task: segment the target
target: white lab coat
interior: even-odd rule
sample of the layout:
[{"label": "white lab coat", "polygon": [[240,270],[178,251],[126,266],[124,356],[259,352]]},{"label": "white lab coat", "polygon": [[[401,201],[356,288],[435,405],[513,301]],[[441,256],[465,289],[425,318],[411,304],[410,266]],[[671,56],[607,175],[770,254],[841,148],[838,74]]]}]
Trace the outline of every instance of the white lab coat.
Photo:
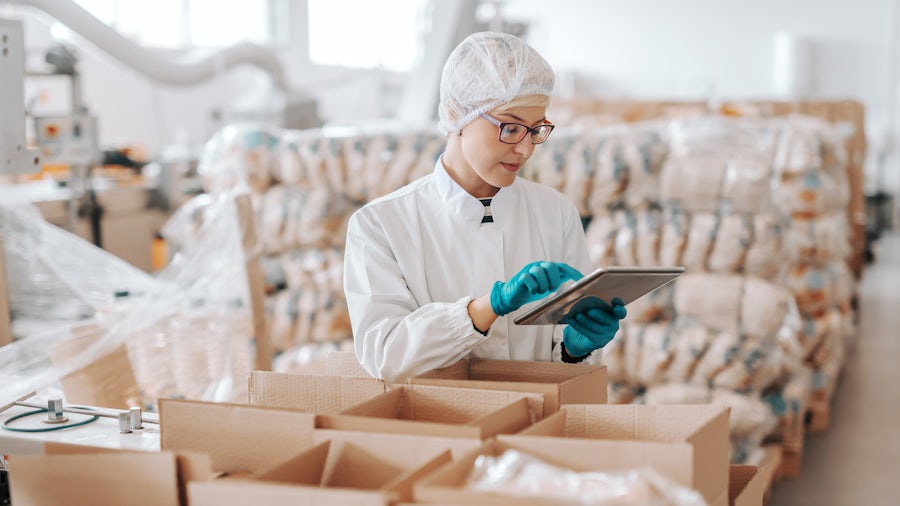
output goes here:
[{"label": "white lab coat", "polygon": [[439,159],[432,173],[392,193],[374,200],[359,210],[349,220],[345,252],[344,281],[357,358],[371,375],[396,383],[426,371],[447,366],[467,356],[500,359],[551,361],[554,341],[561,340],[562,326],[517,326],[512,321],[524,308],[496,320],[486,337],[475,330],[466,306],[473,298],[488,293],[495,281],[507,281],[528,263],[541,260],[564,262],[587,274],[590,265],[583,228],[575,205],[553,188],[520,178],[508,187],[500,189],[491,202],[494,223],[481,224],[485,206],[450,178]]}]

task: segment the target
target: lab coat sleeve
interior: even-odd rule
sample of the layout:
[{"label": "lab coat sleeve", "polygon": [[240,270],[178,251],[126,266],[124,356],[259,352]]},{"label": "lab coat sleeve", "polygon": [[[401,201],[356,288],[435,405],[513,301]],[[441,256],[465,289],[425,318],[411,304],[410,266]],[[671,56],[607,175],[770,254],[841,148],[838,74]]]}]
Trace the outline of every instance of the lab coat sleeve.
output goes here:
[{"label": "lab coat sleeve", "polygon": [[430,370],[450,365],[467,356],[471,349],[488,337],[476,331],[468,312],[468,305],[474,297],[467,296],[455,301],[418,304],[410,290],[377,216],[364,209],[352,216],[349,224],[345,251],[344,286],[349,309],[356,356],[363,367],[373,376],[392,383],[403,382],[408,378]]}]

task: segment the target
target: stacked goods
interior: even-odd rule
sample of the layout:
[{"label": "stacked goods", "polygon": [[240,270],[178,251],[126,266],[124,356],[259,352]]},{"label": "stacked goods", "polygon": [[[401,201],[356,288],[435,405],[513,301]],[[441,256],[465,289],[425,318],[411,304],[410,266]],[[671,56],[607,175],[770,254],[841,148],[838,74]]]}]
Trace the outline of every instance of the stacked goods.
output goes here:
[{"label": "stacked goods", "polygon": [[[619,336],[606,347],[602,360],[609,368],[611,402],[727,402],[735,409],[731,431],[738,461],[773,431],[778,415],[783,430],[801,420],[808,406],[810,381],[824,381],[824,371],[811,376],[801,373],[801,363],[816,349],[830,372],[840,368],[841,351],[821,345],[832,325],[844,329],[854,286],[842,252],[847,252],[846,194],[837,178],[840,156],[832,129],[820,122],[804,119],[778,120],[704,118],[672,122],[667,133],[668,153],[656,179],[645,183],[658,188],[658,201],[632,207],[617,197],[606,213],[595,213],[586,231],[594,265],[684,265],[689,271],[672,285],[632,304]],[[631,190],[626,182],[616,193],[627,196]],[[832,263],[809,265],[810,258]]]},{"label": "stacked goods", "polygon": [[802,331],[796,334],[802,359],[812,373],[812,400],[828,405],[843,361],[846,341],[854,335],[853,299],[856,292],[856,282],[849,265],[852,251],[850,225],[847,218],[847,208],[850,200],[848,177],[843,169],[846,162],[844,144],[835,131],[822,123],[803,118],[790,119],[790,134],[783,136],[774,163],[781,179],[777,193],[780,209],[788,219],[785,240],[791,253],[788,272],[785,277],[786,285],[793,292],[802,320]]},{"label": "stacked goods", "polygon": [[[211,193],[239,186],[250,187],[259,241],[260,263],[266,279],[266,306],[269,340],[274,346],[276,355],[283,357],[304,356],[293,348],[326,343],[338,343],[351,339],[349,316],[342,285],[343,249],[349,217],[366,202],[390,192],[431,171],[445,141],[436,132],[402,130],[395,127],[292,131],[257,125],[233,125],[222,130],[208,142],[200,168],[206,189]],[[293,368],[290,362],[283,359],[277,362],[285,371]]]},{"label": "stacked goods", "polygon": [[623,207],[633,209],[651,207],[658,199],[658,174],[666,154],[667,146],[657,125],[649,123],[630,127],[607,127],[552,136],[549,141],[538,150],[522,170],[522,177],[535,180],[557,189],[574,202],[584,218],[594,218],[607,215]]}]

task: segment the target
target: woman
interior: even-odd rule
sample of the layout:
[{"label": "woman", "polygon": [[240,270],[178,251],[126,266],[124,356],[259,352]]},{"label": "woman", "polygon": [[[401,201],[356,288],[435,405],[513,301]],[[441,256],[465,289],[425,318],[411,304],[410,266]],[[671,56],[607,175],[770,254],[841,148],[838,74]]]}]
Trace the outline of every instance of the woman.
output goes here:
[{"label": "woman", "polygon": [[517,177],[518,171],[554,128],[545,116],[555,77],[548,63],[529,45],[509,34],[486,32],[470,35],[451,53],[442,72],[438,125],[448,142],[432,173],[400,189],[370,202],[351,217],[347,236],[344,280],[357,358],[370,374],[390,382],[401,382],[424,371],[447,366],[467,356],[500,359],[577,362],[612,339],[626,311],[619,301],[568,315],[569,325],[545,326],[518,326],[513,323],[516,310],[557,290],[564,281],[577,279],[590,267],[582,224],[574,204],[552,188]]}]

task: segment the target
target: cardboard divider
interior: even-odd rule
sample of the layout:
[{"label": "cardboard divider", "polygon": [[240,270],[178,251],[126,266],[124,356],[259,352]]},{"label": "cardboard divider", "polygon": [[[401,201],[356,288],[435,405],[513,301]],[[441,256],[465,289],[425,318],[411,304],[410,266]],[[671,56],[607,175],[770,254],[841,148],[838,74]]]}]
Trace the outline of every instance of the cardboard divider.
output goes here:
[{"label": "cardboard divider", "polygon": [[364,378],[318,375],[289,374],[260,371],[253,371],[250,376],[248,389],[250,405],[294,409],[318,413],[337,413],[383,393],[388,388],[384,382],[371,378]]},{"label": "cardboard divider", "polygon": [[476,438],[413,435],[405,434],[377,433],[358,431],[323,429],[315,429],[313,433],[313,443],[317,444],[327,441],[337,441],[354,444],[365,448],[369,448],[397,461],[399,465],[412,466],[415,460],[425,457],[434,456],[449,450],[453,458],[458,458],[482,445],[482,439]]},{"label": "cardboard divider", "polygon": [[542,418],[558,411],[562,404],[607,404],[607,371],[605,366],[578,364],[481,359],[465,359],[449,367],[428,372],[410,379],[408,383],[451,387],[538,393],[543,396],[543,409],[538,418]]},{"label": "cardboard divider", "polygon": [[535,403],[538,399],[535,394],[416,385],[396,385],[388,392],[335,415],[318,415],[316,428],[328,429],[484,439],[495,434],[518,432],[532,423],[532,415],[529,411],[529,395]]},{"label": "cardboard divider", "polygon": [[292,410],[235,404],[165,399],[159,401],[160,415],[160,445],[162,450],[206,452],[211,457],[213,469],[225,473],[246,473],[258,471],[312,446],[312,433],[315,426],[315,414]]},{"label": "cardboard divider", "polygon": [[678,483],[698,490],[711,505],[727,501],[730,458],[729,427],[730,408],[712,405],[564,405],[558,412],[515,435],[498,436],[499,441],[531,446],[543,444],[558,448],[569,447],[573,453],[566,460],[570,462],[592,447],[591,457],[596,465],[609,470],[621,470],[638,467],[649,466]]}]

